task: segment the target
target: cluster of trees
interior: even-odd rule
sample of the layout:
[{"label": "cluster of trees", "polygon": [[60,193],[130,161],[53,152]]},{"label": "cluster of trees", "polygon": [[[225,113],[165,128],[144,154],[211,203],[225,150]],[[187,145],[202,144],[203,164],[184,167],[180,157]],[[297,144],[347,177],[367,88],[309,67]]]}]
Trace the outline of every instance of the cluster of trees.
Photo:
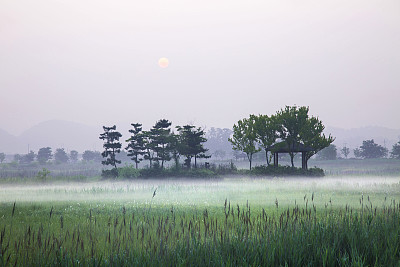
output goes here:
[{"label": "cluster of trees", "polygon": [[[20,164],[30,164],[36,161],[40,164],[44,165],[48,163],[53,159],[56,164],[70,163],[74,163],[78,162],[79,153],[75,150],[71,150],[68,154],[64,148],[57,148],[53,154],[52,148],[48,147],[44,147],[39,149],[37,153],[31,150],[28,154],[15,154],[13,157],[13,161]],[[97,151],[85,150],[82,155],[82,161],[88,162],[90,161],[97,162],[101,162],[102,158],[101,153]],[[5,153],[0,153],[0,163],[3,163],[6,157]]]},{"label": "cluster of trees", "polygon": [[[357,148],[353,149],[354,157],[356,158],[365,159],[386,158],[389,154],[389,150],[381,145],[375,143],[374,139],[369,140],[364,140],[361,146]],[[317,155],[317,159],[326,160],[333,160],[337,159],[339,152],[343,155],[343,157],[347,159],[350,153],[350,149],[346,145],[342,148],[338,150],[336,145],[332,144],[320,151]],[[399,143],[394,144],[392,149],[390,153],[390,157],[395,158],[400,158],[400,141]]]},{"label": "cluster of trees", "polygon": [[369,140],[367,140],[363,141],[363,143],[360,147],[353,150],[354,156],[357,158],[373,159],[374,158],[382,158],[387,157],[388,153],[388,149],[380,145],[375,143],[373,139]]},{"label": "cluster of trees", "polygon": [[286,146],[289,150],[292,167],[294,167],[294,158],[296,154],[296,148],[301,144],[307,147],[311,147],[312,151],[306,151],[306,161],[322,149],[329,146],[335,139],[330,135],[327,137],[323,134],[324,126],[318,118],[308,114],[309,110],[308,107],[287,106],[271,116],[265,115],[251,115],[247,118],[238,121],[233,127],[233,135],[229,140],[232,144],[234,150],[245,152],[249,161],[250,170],[252,166],[253,155],[262,150],[265,152],[267,165],[270,165],[272,154],[277,147]]},{"label": "cluster of trees", "polygon": [[57,148],[53,155],[52,148],[48,147],[42,147],[44,148],[40,148],[37,154],[33,151],[32,150],[28,153],[23,155],[17,154],[14,155],[14,161],[19,163],[22,164],[29,164],[35,161],[35,160],[41,164],[45,164],[50,161],[54,157],[55,162],[58,163],[66,163],[69,161],[74,162],[78,160],[78,152],[74,150],[70,151],[69,156],[67,153],[64,149],[65,148]]},{"label": "cluster of trees", "polygon": [[[207,149],[202,145],[207,141],[204,130],[193,125],[176,126],[177,133],[175,134],[171,128],[171,122],[165,119],[160,119],[149,131],[143,131],[141,123],[131,123],[132,128],[128,131],[132,134],[126,141],[127,145],[125,148],[131,160],[135,162],[136,168],[138,168],[138,164],[144,160],[148,160],[150,168],[164,168],[165,163],[174,160],[175,166],[178,167],[180,156],[184,157],[184,165],[190,169],[192,160],[194,158],[194,167],[197,168],[197,159],[202,158],[209,158],[210,156],[206,155]],[[110,165],[117,169],[117,164],[122,163],[117,158],[117,154],[121,152],[122,144],[119,140],[123,136],[116,130],[116,126],[109,127],[103,126],[104,132],[98,137],[104,141],[104,150],[102,154],[104,160],[101,162],[105,165]]]}]

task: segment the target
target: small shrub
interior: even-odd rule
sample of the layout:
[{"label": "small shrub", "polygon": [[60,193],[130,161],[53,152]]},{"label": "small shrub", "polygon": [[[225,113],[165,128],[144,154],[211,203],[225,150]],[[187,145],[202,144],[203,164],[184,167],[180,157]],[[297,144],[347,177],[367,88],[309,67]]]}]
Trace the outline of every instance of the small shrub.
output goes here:
[{"label": "small shrub", "polygon": [[118,171],[119,177],[130,179],[134,178],[138,178],[140,175],[140,171],[137,169],[132,165],[127,165],[124,167],[118,168]]},{"label": "small shrub", "polygon": [[324,176],[324,171],[321,169],[316,167],[307,169],[298,168],[294,168],[289,166],[279,166],[277,167],[272,165],[268,166],[263,165],[261,166],[257,166],[252,169],[250,173],[253,175],[258,176],[299,176],[316,177],[320,177]]},{"label": "small shrub", "polygon": [[167,176],[164,170],[160,168],[143,168],[145,169],[140,169],[140,177],[144,178],[159,177],[163,177]]},{"label": "small shrub", "polygon": [[49,176],[50,172],[48,169],[44,168],[40,171],[39,170],[36,176],[37,179],[41,181],[46,181]]},{"label": "small shrub", "polygon": [[114,178],[118,177],[118,169],[112,168],[114,169],[108,170],[102,170],[102,172],[101,176],[104,178]]}]

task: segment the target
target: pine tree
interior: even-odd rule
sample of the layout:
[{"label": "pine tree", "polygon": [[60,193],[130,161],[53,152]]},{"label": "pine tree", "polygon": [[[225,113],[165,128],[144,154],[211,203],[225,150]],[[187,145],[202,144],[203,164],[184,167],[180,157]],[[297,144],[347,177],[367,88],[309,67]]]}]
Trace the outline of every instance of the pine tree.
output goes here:
[{"label": "pine tree", "polygon": [[156,154],[155,160],[158,162],[161,161],[161,168],[165,167],[164,166],[164,162],[167,161],[171,160],[170,150],[171,132],[170,125],[171,127],[171,122],[165,119],[160,119],[151,130],[153,133],[152,137],[153,137],[154,146],[154,150]]},{"label": "pine tree", "polygon": [[128,156],[135,162],[136,168],[137,169],[138,168],[138,164],[144,159],[142,157],[145,153],[145,141],[144,136],[142,132],[142,124],[136,123],[135,124],[131,124],[134,128],[128,131],[132,134],[130,138],[125,141],[128,142],[128,146],[125,148],[128,152]]},{"label": "pine tree", "polygon": [[195,162],[194,168],[197,168],[197,159],[202,158],[207,158],[212,157],[204,153],[208,151],[203,145],[207,140],[205,137],[205,132],[199,126],[197,129],[192,125],[185,125],[183,126],[178,126],[176,127],[179,132],[179,154],[180,154],[186,157],[185,161],[185,165],[189,168],[191,167],[191,159],[194,158]]},{"label": "pine tree", "polygon": [[106,158],[102,162],[103,165],[110,165],[114,166],[114,169],[117,170],[117,165],[115,164],[119,164],[122,162],[116,159],[116,154],[120,152],[121,144],[118,139],[123,136],[118,132],[116,131],[116,127],[115,125],[111,127],[109,127],[103,126],[104,133],[100,134],[100,139],[104,140],[103,148],[105,149],[102,154],[103,158]]}]

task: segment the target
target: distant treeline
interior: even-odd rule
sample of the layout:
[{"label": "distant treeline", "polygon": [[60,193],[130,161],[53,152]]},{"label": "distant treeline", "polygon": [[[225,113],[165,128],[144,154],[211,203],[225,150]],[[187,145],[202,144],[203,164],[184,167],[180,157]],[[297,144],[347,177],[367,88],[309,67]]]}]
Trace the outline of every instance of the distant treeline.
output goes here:
[{"label": "distant treeline", "polygon": [[[208,158],[212,156],[205,153],[209,150],[203,146],[206,141],[205,133],[203,129],[193,125],[175,126],[177,133],[173,132],[171,128],[171,122],[165,119],[161,119],[150,129],[146,131],[142,129],[142,124],[138,123],[131,123],[132,128],[129,131],[131,135],[126,141],[125,149],[137,168],[139,163],[144,160],[148,160],[149,168],[164,168],[165,163],[173,160],[176,168],[178,169],[180,157],[184,157],[184,166],[191,169],[192,159],[194,159],[194,167],[197,168],[197,160],[201,158]],[[120,141],[122,134],[118,132],[115,125],[111,127],[102,126],[104,131],[99,138],[104,140],[104,150],[102,154],[103,158],[102,164],[113,166],[116,172],[117,166],[121,161],[117,159],[116,155],[121,152],[122,144]]]}]

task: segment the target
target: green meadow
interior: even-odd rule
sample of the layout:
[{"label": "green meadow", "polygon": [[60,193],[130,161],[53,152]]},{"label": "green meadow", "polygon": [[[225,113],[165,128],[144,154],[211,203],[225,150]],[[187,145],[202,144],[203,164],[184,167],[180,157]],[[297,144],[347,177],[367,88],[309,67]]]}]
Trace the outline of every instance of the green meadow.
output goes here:
[{"label": "green meadow", "polygon": [[236,178],[186,180],[180,179],[84,182],[76,183],[62,183],[2,184],[0,191],[0,263],[5,266],[161,266],[336,266],[395,266],[400,264],[400,178],[391,176],[385,177],[368,177],[281,178]]}]

